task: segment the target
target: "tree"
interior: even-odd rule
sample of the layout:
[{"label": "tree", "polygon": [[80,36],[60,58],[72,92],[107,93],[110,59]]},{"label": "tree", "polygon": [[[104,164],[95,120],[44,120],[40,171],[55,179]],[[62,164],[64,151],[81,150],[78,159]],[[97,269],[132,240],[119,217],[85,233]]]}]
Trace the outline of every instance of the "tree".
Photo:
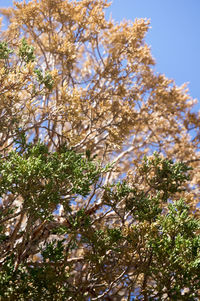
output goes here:
[{"label": "tree", "polygon": [[43,0],[24,3],[15,3],[15,7],[1,10],[8,23],[7,29],[1,31],[0,56],[0,110],[1,155],[0,160],[1,224],[0,295],[4,300],[99,300],[130,300],[134,296],[139,300],[198,300],[200,287],[198,274],[200,262],[199,253],[200,248],[198,198],[200,180],[199,165],[199,114],[193,112],[194,101],[188,94],[185,86],[177,87],[173,81],[160,74],[155,74],[153,67],[155,63],[144,40],[150,22],[143,19],[115,24],[113,20],[106,21],[103,10],[109,5],[105,0],[82,1]]}]

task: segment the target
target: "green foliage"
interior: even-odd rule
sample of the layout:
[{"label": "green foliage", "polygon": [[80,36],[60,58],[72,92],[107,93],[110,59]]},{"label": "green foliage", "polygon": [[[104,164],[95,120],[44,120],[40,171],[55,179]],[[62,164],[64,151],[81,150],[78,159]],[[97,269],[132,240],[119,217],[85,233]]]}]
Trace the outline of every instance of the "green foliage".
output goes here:
[{"label": "green foliage", "polygon": [[[186,298],[182,300],[197,300],[200,283],[198,276],[200,268],[200,235],[195,234],[200,228],[200,221],[193,218],[189,212],[189,208],[182,199],[173,204],[169,204],[168,209],[168,213],[165,215],[162,214],[158,215],[154,232],[149,233],[147,243],[149,251],[152,255],[152,259],[149,273],[152,278],[156,277],[158,292],[161,296],[165,286],[170,293],[169,294],[174,301],[182,298]],[[184,288],[189,288],[189,292],[183,297],[181,293]]]},{"label": "green foliage", "polygon": [[143,190],[135,183],[128,183],[126,180],[106,187],[105,199],[108,205],[115,209],[119,202],[124,199],[126,213],[129,211],[141,221],[147,220],[148,221],[153,221],[160,212],[161,214],[163,202],[167,202],[176,193],[180,192],[185,189],[183,186],[186,181],[190,179],[188,173],[191,168],[186,166],[184,163],[180,162],[173,163],[173,161],[161,158],[156,152],[153,157],[148,159],[145,157],[142,165],[139,170],[140,176],[142,179],[146,186]]},{"label": "green foliage", "polygon": [[28,44],[25,38],[24,37],[21,41],[21,44],[19,48],[19,56],[23,61],[27,63],[35,61],[34,48],[32,45],[28,45]]},{"label": "green foliage", "polygon": [[45,75],[43,75],[43,73],[41,69],[35,69],[34,72],[36,75],[37,79],[40,84],[44,84],[44,85],[47,89],[52,90],[54,83],[53,79],[50,73],[49,72],[45,72]]},{"label": "green foliage", "polygon": [[10,54],[13,52],[9,47],[8,47],[6,42],[0,42],[0,59],[8,59]]},{"label": "green foliage", "polygon": [[46,244],[46,246],[44,250],[42,250],[41,254],[43,258],[44,262],[54,262],[63,261],[64,257],[64,247],[63,242],[66,240],[60,240],[58,241],[54,240],[51,242]]},{"label": "green foliage", "polygon": [[82,209],[78,211],[77,212],[74,216],[70,216],[69,219],[69,221],[71,225],[74,229],[78,229],[82,227],[87,228],[88,228],[91,223],[91,221],[90,216],[89,216],[86,214],[84,209]]},{"label": "green foliage", "polygon": [[[181,191],[181,185],[189,179],[188,171],[192,169],[181,162],[174,163],[172,160],[167,160],[162,158],[156,153],[154,153],[154,157],[148,160],[145,156],[144,160],[145,162],[141,168],[141,172],[145,172],[146,176],[147,183],[152,187],[158,191],[163,191],[163,201],[167,201],[167,200],[170,195]],[[155,172],[154,173],[153,178],[151,175],[151,171]]]},{"label": "green foliage", "polygon": [[[106,187],[100,187],[104,194],[104,205],[116,212],[121,219],[122,214],[117,211],[119,201],[124,203],[124,213],[129,215],[130,225],[121,223],[119,227],[115,223],[106,225],[95,224],[94,216],[90,214],[88,210],[83,208],[75,212],[73,210],[73,200],[76,195],[86,196],[90,191],[90,186],[97,182],[100,176],[106,169],[102,169],[92,161],[90,157],[78,154],[64,146],[52,154],[44,143],[39,142],[35,145],[26,142],[26,138],[20,129],[15,149],[5,157],[0,157],[0,195],[7,194],[21,195],[24,201],[23,208],[34,220],[54,221],[53,211],[59,203],[64,205],[67,224],[56,225],[49,231],[55,238],[37,245],[36,251],[40,257],[39,261],[33,262],[25,260],[16,266],[17,248],[14,248],[12,253],[5,258],[0,270],[0,296],[5,299],[11,300],[17,296],[19,300],[66,300],[85,300],[89,300],[93,295],[84,287],[77,290],[74,284],[75,280],[74,271],[85,264],[97,283],[103,279],[112,283],[109,273],[112,269],[115,274],[122,273],[125,265],[133,275],[143,277],[143,284],[139,281],[134,284],[137,289],[138,300],[143,300],[145,296],[151,296],[151,300],[164,300],[165,296],[170,300],[198,300],[200,285],[199,274],[200,266],[200,237],[197,233],[200,229],[200,221],[190,214],[190,209],[181,198],[173,202],[172,198],[183,189],[183,185],[189,177],[188,172],[191,169],[182,163],[177,163],[161,158],[156,154],[150,159],[145,158],[139,172],[147,186],[140,187],[126,180]],[[10,237],[5,234],[4,224],[0,228],[2,244]],[[125,275],[119,279],[126,286],[132,285],[130,279]],[[13,212],[1,210],[1,219],[13,214]],[[82,255],[74,259],[70,255],[82,250]],[[107,289],[107,284],[103,282],[100,288]],[[67,201],[62,197],[68,195]]]},{"label": "green foliage", "polygon": [[16,196],[21,195],[25,201],[23,205],[26,210],[36,217],[44,218],[51,217],[52,211],[59,204],[64,203],[63,198],[67,195],[71,196],[71,200],[76,195],[80,194],[83,196],[87,196],[90,191],[90,186],[100,177],[101,168],[92,162],[87,160],[82,154],[77,154],[73,151],[63,147],[59,151],[52,153],[49,152],[47,146],[43,143],[39,141],[36,145],[26,144],[24,135],[20,132],[21,135],[16,143],[19,143],[18,150],[11,151],[6,157],[0,157],[0,196],[11,193]]}]

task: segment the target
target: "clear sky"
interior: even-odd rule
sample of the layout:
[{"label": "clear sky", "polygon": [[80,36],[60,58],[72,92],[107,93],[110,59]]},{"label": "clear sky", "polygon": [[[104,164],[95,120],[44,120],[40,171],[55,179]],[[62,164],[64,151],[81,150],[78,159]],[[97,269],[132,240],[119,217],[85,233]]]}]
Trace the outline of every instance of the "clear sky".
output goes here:
[{"label": "clear sky", "polygon": [[[200,108],[200,25],[200,0],[117,0],[113,0],[111,6],[108,11],[108,15],[112,12],[112,17],[117,21],[125,19],[129,19],[133,20],[137,17],[147,18],[151,20],[151,28],[147,35],[146,40],[151,47],[153,56],[156,61],[156,72],[165,73],[167,77],[175,79],[176,83],[180,85],[185,82],[189,82],[189,88],[191,96],[198,99],[199,103],[198,107]],[[10,6],[13,2],[10,0],[0,0],[0,6]]]},{"label": "clear sky", "polygon": [[200,0],[117,0],[113,0],[112,4],[108,11],[112,13],[112,18],[118,20],[128,19],[133,20],[136,18],[147,18],[151,20],[151,27],[147,35],[146,40],[149,45],[151,45],[152,54],[156,61],[156,71],[163,73],[168,77],[175,79],[176,83],[180,85],[185,82],[189,82],[189,88],[191,96],[198,99],[199,104],[198,106],[200,109]]}]

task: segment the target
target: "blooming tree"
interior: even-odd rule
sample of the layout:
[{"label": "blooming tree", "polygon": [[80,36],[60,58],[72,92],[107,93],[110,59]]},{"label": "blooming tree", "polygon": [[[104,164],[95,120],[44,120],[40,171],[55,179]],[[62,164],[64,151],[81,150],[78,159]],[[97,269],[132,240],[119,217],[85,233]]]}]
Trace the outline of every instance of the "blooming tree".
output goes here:
[{"label": "blooming tree", "polygon": [[89,300],[132,300],[133,296],[138,300],[198,300],[200,285],[199,275],[200,261],[199,213],[198,209],[200,177],[199,160],[199,113],[194,113],[193,106],[195,102],[189,95],[185,85],[177,87],[173,81],[154,71],[155,62],[144,40],[149,24],[149,20],[137,19],[133,22],[124,21],[119,24],[105,19],[104,12],[109,5],[106,0],[38,0],[16,3],[13,8],[1,9],[3,20],[8,22],[7,28],[1,31],[0,56],[0,207],[0,296],[5,300]]}]

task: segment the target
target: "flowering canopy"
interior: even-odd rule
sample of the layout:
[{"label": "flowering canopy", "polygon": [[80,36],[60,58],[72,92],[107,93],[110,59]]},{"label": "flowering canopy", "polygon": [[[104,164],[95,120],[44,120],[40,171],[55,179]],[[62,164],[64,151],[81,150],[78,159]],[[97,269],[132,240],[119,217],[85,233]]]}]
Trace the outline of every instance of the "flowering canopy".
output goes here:
[{"label": "flowering canopy", "polygon": [[1,31],[0,56],[0,187],[1,198],[0,237],[1,242],[0,277],[0,296],[9,300],[17,297],[22,300],[100,300],[131,300],[133,295],[140,300],[198,300],[200,286],[198,275],[199,265],[198,204],[200,179],[199,158],[199,114],[193,111],[194,100],[189,96],[185,85],[177,87],[173,81],[154,71],[155,62],[144,40],[150,21],[138,18],[134,22],[124,21],[119,24],[105,18],[104,11],[109,5],[106,0],[35,0],[15,4],[14,8],[1,9],[3,23],[7,17],[8,27]]}]

